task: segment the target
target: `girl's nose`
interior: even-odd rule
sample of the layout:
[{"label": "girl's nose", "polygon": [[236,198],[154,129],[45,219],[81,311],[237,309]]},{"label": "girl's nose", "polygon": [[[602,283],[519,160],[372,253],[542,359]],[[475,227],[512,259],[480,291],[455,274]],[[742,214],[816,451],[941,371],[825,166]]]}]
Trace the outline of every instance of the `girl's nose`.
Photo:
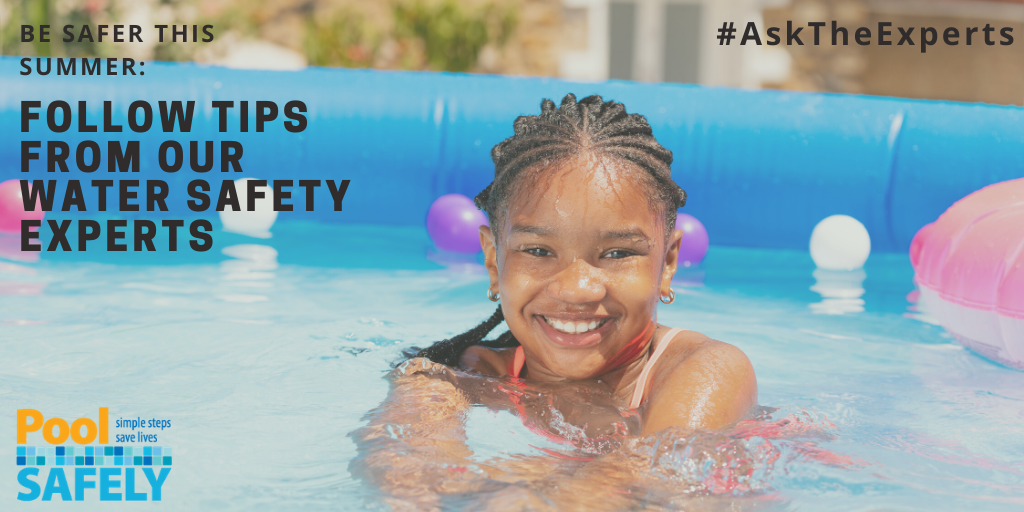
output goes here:
[{"label": "girl's nose", "polygon": [[547,288],[548,295],[557,300],[570,303],[579,304],[602,301],[606,294],[606,290],[598,270],[580,258],[576,258],[552,279]]}]

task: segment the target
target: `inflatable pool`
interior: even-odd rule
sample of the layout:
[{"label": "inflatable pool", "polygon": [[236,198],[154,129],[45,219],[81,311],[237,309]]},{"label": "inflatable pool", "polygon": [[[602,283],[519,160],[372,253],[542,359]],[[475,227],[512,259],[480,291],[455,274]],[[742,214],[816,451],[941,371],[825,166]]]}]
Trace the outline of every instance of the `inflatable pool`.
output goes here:
[{"label": "inflatable pool", "polygon": [[955,203],[933,223],[922,228],[912,242],[910,254],[920,292],[920,302],[926,311],[964,345],[984,356],[1009,366],[1024,370],[1024,178],[987,186]]},{"label": "inflatable pool", "polygon": [[[16,59],[0,58],[0,180],[12,179],[109,179],[104,160],[95,174],[48,172],[41,161],[20,174],[20,140],[98,141],[138,139],[144,148],[138,178],[169,181],[168,212],[47,212],[47,219],[179,219],[199,216],[186,208],[186,183],[200,176],[186,167],[172,174],[159,170],[155,150],[165,141],[236,140],[245,146],[244,173],[207,172],[206,179],[352,179],[344,210],[282,211],[268,239],[232,233],[211,213],[217,243],[210,252],[41,252],[31,261],[10,261],[19,238],[0,234],[0,347],[5,357],[0,396],[56,417],[82,417],[108,406],[111,417],[174,420],[153,444],[174,449],[173,470],[162,497],[164,510],[378,510],[382,493],[359,472],[366,455],[350,436],[389,392],[384,376],[403,352],[462,331],[494,311],[484,296],[488,276],[472,259],[439,258],[424,226],[431,203],[445,194],[475,195],[493,176],[489,147],[510,134],[514,116],[537,110],[540,97],[600,93],[650,117],[657,137],[676,154],[675,176],[691,195],[684,212],[701,220],[714,244],[693,273],[705,285],[681,288],[674,304],[659,309],[659,321],[698,330],[741,347],[755,364],[764,405],[779,408],[764,422],[744,423],[734,436],[696,439],[673,431],[639,447],[658,459],[649,468],[655,484],[612,488],[650,508],[853,510],[1018,510],[1024,501],[1020,404],[1024,401],[1024,373],[989,363],[948,339],[942,329],[905,316],[912,272],[905,253],[914,234],[957,200],[989,184],[1024,177],[1024,108],[895,99],[628,83],[576,83],[547,79],[315,69],[282,74],[147,62],[145,77],[19,76]],[[50,133],[43,121],[21,133],[20,101],[87,101],[89,117],[102,123],[104,100],[122,122],[132,101],[196,101],[195,121],[191,132],[103,133]],[[474,406],[465,419],[467,446],[480,462],[537,453],[536,447],[558,449],[510,414]],[[849,215],[864,223],[874,252],[861,271],[814,271],[807,244],[816,223],[832,215]],[[211,101],[305,101],[310,127],[293,135],[276,122],[263,133],[239,133],[236,113],[228,133],[217,133],[218,115]],[[511,487],[486,485],[473,492],[448,493],[436,506],[448,510],[480,510],[493,498],[508,506]],[[723,496],[678,496],[679,483],[710,478]],[[9,461],[0,489],[8,501],[24,491]],[[36,470],[53,468],[52,452],[37,452]],[[0,437],[15,438],[15,421],[3,421]],[[427,470],[455,476],[443,459]],[[712,463],[701,453],[723,454],[723,464]],[[37,432],[28,442],[52,450]]]}]

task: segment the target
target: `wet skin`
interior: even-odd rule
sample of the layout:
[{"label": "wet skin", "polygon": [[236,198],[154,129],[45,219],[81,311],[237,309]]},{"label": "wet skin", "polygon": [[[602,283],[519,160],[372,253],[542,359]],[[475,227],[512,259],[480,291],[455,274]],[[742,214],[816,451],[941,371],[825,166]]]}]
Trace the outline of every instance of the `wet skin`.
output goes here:
[{"label": "wet skin", "polygon": [[[626,407],[654,343],[670,328],[658,325],[652,338],[638,340],[646,349],[621,363],[609,365],[655,319],[659,297],[668,295],[683,231],[666,234],[664,214],[640,181],[644,171],[623,160],[585,150],[579,156],[539,171],[531,184],[522,186],[508,201],[508,210],[492,230],[482,225],[480,235],[492,292],[500,293],[501,304],[508,327],[523,346],[526,358],[524,377],[537,381],[595,381],[608,388]],[[717,429],[739,420],[757,400],[756,378],[748,358],[737,348],[692,331],[682,331],[650,371],[642,410],[644,435],[674,426],[697,429]],[[460,364],[467,369],[493,376],[506,375],[515,350],[473,346],[465,352]]]}]

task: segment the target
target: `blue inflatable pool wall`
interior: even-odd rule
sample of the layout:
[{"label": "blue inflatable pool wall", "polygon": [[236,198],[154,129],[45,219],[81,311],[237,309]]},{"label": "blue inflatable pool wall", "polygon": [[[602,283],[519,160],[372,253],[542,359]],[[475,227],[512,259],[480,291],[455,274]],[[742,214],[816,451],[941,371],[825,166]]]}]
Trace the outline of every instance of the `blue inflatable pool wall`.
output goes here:
[{"label": "blue inflatable pool wall", "polygon": [[[422,225],[430,202],[440,195],[455,192],[473,196],[494,176],[489,148],[512,134],[512,122],[518,115],[538,113],[541,99],[596,94],[625,103],[629,111],[647,116],[659,141],[674,153],[673,176],[690,195],[684,210],[704,221],[714,245],[806,249],[813,225],[830,214],[848,214],[865,223],[876,251],[905,251],[916,231],[966,194],[995,182],[1024,177],[1024,108],[873,97],[621,82],[581,83],[553,79],[314,68],[298,72],[245,71],[180,64],[148,63],[145,76],[19,76],[20,61],[3,57],[0,61],[0,181],[17,177],[36,179],[106,179],[106,162],[91,176],[77,171],[47,175],[43,161],[33,162],[31,173],[20,173],[20,140],[64,140],[73,146],[82,140],[141,140],[141,179],[163,179],[171,185],[170,212],[115,213],[128,218],[197,217],[185,207],[187,182],[200,177],[217,185],[221,179],[352,179],[343,212],[331,211],[327,190],[320,189],[316,212],[283,212],[280,218],[367,224]],[[161,133],[158,120],[149,132],[108,134],[50,133],[45,124],[45,105],[54,100],[73,102],[87,100],[91,122],[102,123],[103,100],[114,101],[114,119],[125,120],[130,101],[196,100],[196,115],[191,133]],[[170,138],[188,148],[188,140],[238,140],[244,145],[243,174],[196,173],[185,167],[172,175],[157,167],[157,146]],[[262,133],[239,133],[238,107],[229,116],[228,133],[219,133],[213,100],[285,101],[302,100],[308,107],[308,128],[297,135],[283,129],[283,114]],[[40,100],[42,116],[27,135],[20,132],[21,100]],[[100,214],[59,213],[61,219]]]}]

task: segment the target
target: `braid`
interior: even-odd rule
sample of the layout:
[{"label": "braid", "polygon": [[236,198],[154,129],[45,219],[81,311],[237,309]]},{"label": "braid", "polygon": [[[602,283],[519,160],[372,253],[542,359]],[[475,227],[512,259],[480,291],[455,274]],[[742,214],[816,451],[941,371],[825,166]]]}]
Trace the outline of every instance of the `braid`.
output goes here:
[{"label": "braid", "polygon": [[[445,340],[437,342],[415,354],[415,357],[424,357],[432,361],[453,367],[457,366],[463,352],[470,346],[479,344],[488,333],[505,319],[500,305],[490,318],[466,332]],[[501,342],[500,338],[495,342]]]},{"label": "braid", "polygon": [[558,108],[550,99],[542,100],[540,116],[521,116],[514,122],[514,135],[492,148],[492,159],[495,165],[495,180],[474,199],[475,204],[493,219],[500,219],[505,203],[514,191],[514,187],[523,171],[541,162],[551,164],[564,160],[585,150],[592,150],[630,162],[645,172],[647,185],[651,186],[654,198],[664,209],[667,233],[671,233],[675,225],[676,210],[686,203],[686,194],[671,178],[672,153],[657,142],[645,117],[638,114],[628,114],[623,104],[612,101],[605,102],[600,96],[592,95],[577,101],[573,94],[567,94]]},{"label": "braid", "polygon": [[[495,168],[495,179],[473,199],[476,206],[487,213],[493,225],[500,223],[505,207],[524,171],[543,163],[545,167],[563,161],[586,150],[594,151],[627,161],[644,171],[642,183],[651,189],[651,196],[665,213],[666,234],[671,234],[675,228],[676,210],[686,203],[686,193],[672,180],[671,173],[672,153],[657,142],[645,117],[638,114],[628,114],[621,103],[605,101],[598,95],[587,96],[578,102],[571,92],[563,98],[559,107],[550,99],[541,100],[541,115],[519,116],[514,123],[514,135],[495,146],[491,152]],[[476,344],[497,348],[513,347],[519,344],[509,330],[491,342],[483,342],[483,338],[505,319],[500,306],[489,319],[465,333],[433,344],[414,355],[450,366],[457,366],[465,349]]]}]

